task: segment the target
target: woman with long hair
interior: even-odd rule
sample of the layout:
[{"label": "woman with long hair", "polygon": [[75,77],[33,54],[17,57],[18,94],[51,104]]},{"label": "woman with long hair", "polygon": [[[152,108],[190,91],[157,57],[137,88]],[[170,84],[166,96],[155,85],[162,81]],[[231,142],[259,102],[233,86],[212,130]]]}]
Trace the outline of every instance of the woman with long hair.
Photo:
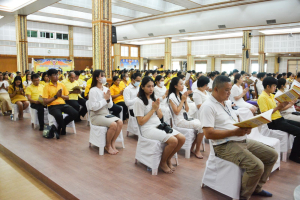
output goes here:
[{"label": "woman with long hair", "polygon": [[118,105],[123,107],[123,121],[127,119],[129,117],[128,114],[128,107],[126,106],[123,94],[125,88],[124,88],[120,86],[120,81],[121,81],[119,77],[118,76],[114,76],[113,78],[113,82],[111,87],[110,88],[111,96],[114,103]]},{"label": "woman with long hair", "polygon": [[17,104],[19,111],[19,113],[18,117],[21,121],[23,118],[23,110],[27,109],[28,105],[29,107],[29,102],[25,96],[24,87],[23,89],[22,79],[20,76],[16,76],[12,84],[12,85],[9,86],[8,92],[10,96],[11,100],[11,101],[13,104]]},{"label": "woman with long hair", "polygon": [[0,105],[1,111],[3,115],[7,115],[11,114],[12,108],[11,101],[10,97],[8,93],[9,84],[7,80],[4,80],[4,77],[2,73],[0,71]]},{"label": "woman with long hair", "polygon": [[160,108],[164,117],[164,121],[167,123],[170,123],[171,115],[171,113],[167,102],[168,92],[169,92],[164,85],[164,77],[161,76],[161,75],[157,75],[155,81],[156,86],[154,87],[154,91],[155,97],[156,99],[160,99]]},{"label": "woman with long hair", "polygon": [[26,81],[23,82],[24,89],[32,84],[31,75],[32,74],[26,74]]},{"label": "woman with long hair", "polygon": [[44,86],[50,82],[50,80],[48,76],[47,72],[46,72],[42,74],[42,78],[40,82],[40,84],[44,85]]},{"label": "woman with long hair", "polygon": [[9,78],[8,73],[4,72],[6,73],[3,73],[3,80],[9,82]]},{"label": "woman with long hair", "polygon": [[175,170],[171,162],[171,158],[172,158],[174,154],[180,150],[185,141],[185,137],[180,133],[173,128],[173,132],[168,134],[163,130],[157,128],[161,123],[160,119],[162,119],[163,115],[160,109],[159,110],[160,104],[160,100],[155,98],[154,89],[154,80],[150,77],[144,77],[141,84],[139,91],[138,98],[135,103],[133,109],[135,117],[136,116],[138,123],[141,127],[141,135],[146,138],[154,140],[158,140],[167,144],[164,150],[161,158],[160,167],[164,172],[169,174],[174,172]]},{"label": "woman with long hair", "polygon": [[122,87],[124,89],[129,85],[131,81],[130,80],[128,73],[127,71],[126,73],[125,73],[121,75],[121,79],[122,81],[120,83],[120,87]]},{"label": "woman with long hair", "polygon": [[[174,122],[177,127],[187,128],[196,130],[197,132],[197,136],[192,146],[193,147],[197,144],[201,144],[203,136],[203,133],[200,121],[197,119],[193,119],[188,117],[189,108],[187,99],[191,91],[186,91],[185,93],[181,94],[181,93],[184,89],[184,85],[182,80],[178,77],[174,77],[171,82],[170,84],[168,100],[172,110],[174,114]],[[202,159],[203,159],[203,157],[200,152],[194,152],[194,149],[191,149],[191,152],[194,153],[197,158]]]},{"label": "woman with long hair", "polygon": [[123,123],[118,117],[110,115],[108,109],[112,107],[113,103],[110,91],[107,87],[103,86],[106,82],[105,72],[101,70],[95,70],[93,74],[92,84],[89,93],[89,100],[87,103],[87,107],[90,112],[90,119],[92,124],[96,126],[104,126],[109,128],[106,135],[106,144],[105,149],[109,154],[114,155],[120,152],[116,148],[115,144],[116,140],[122,129]]},{"label": "woman with long hair", "polygon": [[243,79],[242,75],[238,73],[234,77],[234,84],[231,89],[231,91],[230,100],[235,103],[235,105],[241,108],[246,108],[250,109],[252,113],[255,113],[257,111],[257,107],[251,104],[244,101],[244,97],[249,90],[248,86],[247,88],[243,89],[242,84],[243,83]]}]

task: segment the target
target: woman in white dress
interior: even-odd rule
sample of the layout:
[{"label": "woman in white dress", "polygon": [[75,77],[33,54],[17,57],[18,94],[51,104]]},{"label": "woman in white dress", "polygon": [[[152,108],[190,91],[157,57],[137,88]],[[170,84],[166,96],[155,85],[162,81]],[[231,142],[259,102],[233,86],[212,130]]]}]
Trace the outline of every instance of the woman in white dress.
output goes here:
[{"label": "woman in white dress", "polygon": [[212,72],[208,74],[208,76],[210,79],[210,81],[208,85],[208,91],[210,95],[212,91],[212,87],[214,79],[218,76],[217,75],[215,72]]},{"label": "woman in white dress", "polygon": [[24,89],[25,88],[26,88],[32,84],[31,75],[32,74],[27,74],[26,77],[26,81],[23,82]]},{"label": "woman in white dress", "polygon": [[242,86],[241,86],[243,82],[243,77],[240,75],[242,74],[236,74],[234,78],[234,85],[232,86],[230,100],[235,103],[235,105],[239,107],[240,108],[247,108],[251,110],[254,114],[257,110],[257,107],[249,103],[245,102],[243,98],[249,90],[249,88],[245,88],[244,91]]},{"label": "woman in white dress", "polygon": [[174,172],[175,168],[173,166],[171,162],[171,158],[172,158],[174,154],[180,150],[185,141],[185,136],[180,133],[174,129],[172,133],[168,134],[163,130],[157,128],[161,123],[160,119],[163,117],[161,110],[159,109],[160,103],[159,99],[155,100],[154,89],[154,82],[152,78],[145,76],[142,81],[139,92],[138,97],[139,97],[136,101],[133,108],[134,114],[136,116],[138,123],[141,127],[141,135],[146,138],[154,140],[158,140],[167,144],[164,150],[161,158],[160,167],[164,172],[169,174]]},{"label": "woman in white dress", "polygon": [[[200,145],[203,137],[203,133],[201,124],[199,120],[198,119],[194,119],[189,121],[184,118],[184,114],[185,115],[189,118],[187,114],[189,110],[187,99],[191,91],[187,91],[181,95],[181,91],[183,91],[184,87],[183,81],[178,77],[174,77],[171,82],[169,91],[169,95],[168,97],[169,103],[174,114],[173,116],[175,125],[178,127],[193,129],[197,131],[197,136],[194,142],[194,143],[198,144],[199,143]],[[192,148],[190,152],[195,153],[196,158],[202,159],[203,157],[200,152],[194,152]]]},{"label": "woman in white dress", "polygon": [[164,84],[164,80],[165,80],[163,76],[159,75],[157,77],[156,75],[155,82],[156,86],[154,87],[154,91],[155,97],[156,99],[160,99],[160,110],[162,111],[164,122],[170,124],[171,114],[167,101],[168,91],[165,86]]},{"label": "woman in white dress", "polygon": [[112,107],[113,103],[110,91],[107,87],[103,86],[106,82],[105,72],[101,70],[94,70],[93,77],[90,91],[89,92],[89,100],[87,104],[87,107],[90,112],[90,116],[91,124],[98,126],[104,126],[109,128],[106,135],[106,144],[105,149],[109,154],[114,155],[120,152],[115,147],[116,140],[122,129],[123,124],[121,119],[117,117],[110,115],[108,109]]}]

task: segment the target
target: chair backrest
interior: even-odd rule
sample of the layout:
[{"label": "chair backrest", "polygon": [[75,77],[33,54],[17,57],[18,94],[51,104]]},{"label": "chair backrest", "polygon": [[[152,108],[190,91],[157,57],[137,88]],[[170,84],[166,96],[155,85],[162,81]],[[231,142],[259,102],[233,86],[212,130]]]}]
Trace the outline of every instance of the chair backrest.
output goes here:
[{"label": "chair backrest", "polygon": [[255,95],[254,99],[258,99],[258,93],[256,85],[258,80],[255,80],[254,85]]},{"label": "chair backrest", "polygon": [[215,155],[214,149],[212,143],[210,139],[209,139],[210,153],[210,155]]}]

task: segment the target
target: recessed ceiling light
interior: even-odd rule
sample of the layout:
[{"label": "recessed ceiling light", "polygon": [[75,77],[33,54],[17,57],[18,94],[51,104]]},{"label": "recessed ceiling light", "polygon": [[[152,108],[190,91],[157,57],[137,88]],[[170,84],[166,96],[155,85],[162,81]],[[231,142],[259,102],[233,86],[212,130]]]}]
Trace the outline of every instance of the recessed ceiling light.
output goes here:
[{"label": "recessed ceiling light", "polygon": [[241,37],[243,36],[243,32],[236,32],[232,33],[223,34],[211,35],[201,36],[189,37],[185,37],[181,39],[190,40],[202,40],[213,39],[226,38],[237,37]]}]

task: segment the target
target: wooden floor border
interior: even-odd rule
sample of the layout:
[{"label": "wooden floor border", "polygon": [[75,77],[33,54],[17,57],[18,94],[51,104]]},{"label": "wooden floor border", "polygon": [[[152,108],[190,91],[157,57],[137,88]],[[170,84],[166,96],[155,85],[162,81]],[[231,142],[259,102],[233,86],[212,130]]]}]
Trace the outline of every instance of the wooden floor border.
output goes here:
[{"label": "wooden floor border", "polygon": [[0,152],[7,158],[17,165],[25,170],[36,178],[40,181],[59,195],[63,198],[66,199],[75,200],[79,200],[79,199],[59,185],[54,182],[49,178],[37,170],[25,161],[16,155],[8,149],[1,144],[0,145]]}]

